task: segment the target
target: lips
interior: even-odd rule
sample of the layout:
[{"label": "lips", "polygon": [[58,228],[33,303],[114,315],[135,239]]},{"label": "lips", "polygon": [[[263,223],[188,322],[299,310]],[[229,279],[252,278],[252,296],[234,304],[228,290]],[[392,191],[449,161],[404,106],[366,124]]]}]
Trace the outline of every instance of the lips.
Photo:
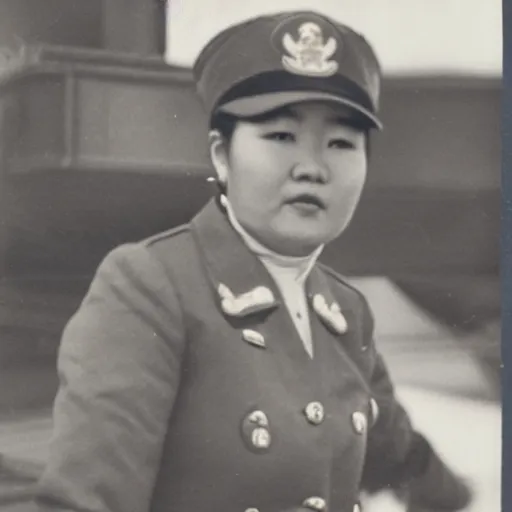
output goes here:
[{"label": "lips", "polygon": [[294,197],[287,201],[287,203],[292,204],[304,204],[319,207],[317,208],[325,209],[325,204],[318,196],[311,194],[301,194]]}]

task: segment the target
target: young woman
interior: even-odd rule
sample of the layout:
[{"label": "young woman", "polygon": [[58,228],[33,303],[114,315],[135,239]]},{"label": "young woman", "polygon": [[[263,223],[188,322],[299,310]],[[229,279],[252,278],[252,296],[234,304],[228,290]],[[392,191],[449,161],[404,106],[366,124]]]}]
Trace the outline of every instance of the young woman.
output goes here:
[{"label": "young woman", "polygon": [[299,12],[260,17],[228,29],[205,46],[194,67],[199,93],[210,115],[210,156],[218,176],[219,194],[188,225],[115,250],[103,261],[84,301],[64,332],[59,358],[61,384],[55,407],[55,431],[47,467],[40,483],[37,500],[40,509],[88,512],[355,512],[361,510],[360,492],[391,488],[407,499],[412,510],[461,510],[469,501],[469,489],[442,463],[425,439],[415,432],[403,408],[397,403],[386,368],[373,341],[373,321],[365,298],[317,259],[323,247],[344,232],[357,206],[367,175],[369,132],[378,127],[379,65],[369,44],[351,29],[315,13]]}]

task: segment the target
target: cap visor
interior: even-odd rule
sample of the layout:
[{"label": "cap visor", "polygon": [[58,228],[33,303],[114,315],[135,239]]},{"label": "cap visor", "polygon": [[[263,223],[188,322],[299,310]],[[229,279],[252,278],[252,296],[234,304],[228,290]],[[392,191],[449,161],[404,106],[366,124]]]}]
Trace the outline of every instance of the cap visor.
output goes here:
[{"label": "cap visor", "polygon": [[220,106],[220,111],[240,117],[250,117],[267,113],[290,104],[308,101],[328,101],[347,106],[364,116],[369,122],[371,126],[381,130],[383,126],[380,120],[372,113],[357,103],[343,97],[323,92],[307,91],[282,91],[280,92],[269,93],[236,99]]}]

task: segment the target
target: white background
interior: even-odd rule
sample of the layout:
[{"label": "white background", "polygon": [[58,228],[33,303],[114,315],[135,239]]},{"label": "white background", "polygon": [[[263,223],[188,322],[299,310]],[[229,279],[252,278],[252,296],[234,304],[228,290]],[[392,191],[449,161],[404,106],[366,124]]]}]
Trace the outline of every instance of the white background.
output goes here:
[{"label": "white background", "polygon": [[430,72],[495,75],[501,75],[502,61],[502,6],[500,0],[260,0],[252,2],[248,0],[170,0],[168,23],[168,49],[167,58],[170,62],[181,65],[190,65],[208,39],[227,26],[257,14],[279,10],[312,9],[322,12],[361,31],[373,44],[383,64],[384,70],[391,74],[400,74]]}]

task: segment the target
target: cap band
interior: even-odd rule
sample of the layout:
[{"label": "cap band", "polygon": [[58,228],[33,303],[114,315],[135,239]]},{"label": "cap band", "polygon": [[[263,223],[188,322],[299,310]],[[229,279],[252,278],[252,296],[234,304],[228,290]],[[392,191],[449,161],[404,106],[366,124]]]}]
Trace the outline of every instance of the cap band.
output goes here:
[{"label": "cap band", "polygon": [[250,119],[279,109],[291,104],[300,103],[308,101],[317,101],[334,103],[348,107],[353,113],[353,121],[362,127],[370,127],[382,129],[382,123],[376,116],[356,102],[341,96],[319,91],[306,91],[283,91],[238,98],[227,103],[223,103],[217,111],[230,114],[243,119]]},{"label": "cap band", "polygon": [[328,93],[337,96],[344,97],[354,102],[358,103],[365,108],[372,111],[373,107],[367,94],[354,83],[342,76],[337,76],[328,81],[306,76],[293,75],[282,71],[264,73],[246,80],[232,87],[218,102],[217,107],[239,98],[244,97],[275,92],[294,91],[316,91]]}]

